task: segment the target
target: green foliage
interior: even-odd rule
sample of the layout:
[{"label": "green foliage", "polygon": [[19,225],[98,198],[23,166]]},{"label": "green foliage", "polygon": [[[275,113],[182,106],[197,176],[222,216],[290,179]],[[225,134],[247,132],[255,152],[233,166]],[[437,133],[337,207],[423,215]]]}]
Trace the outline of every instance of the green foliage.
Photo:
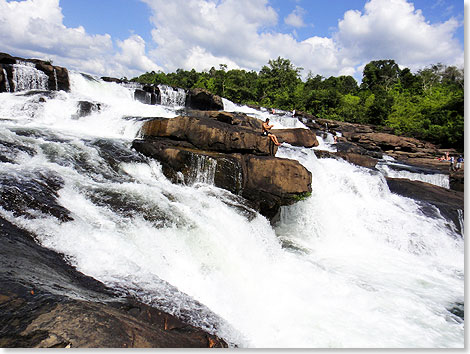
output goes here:
[{"label": "green foliage", "polygon": [[423,69],[414,74],[408,68],[400,69],[395,60],[386,60],[372,61],[364,67],[362,83],[359,87],[353,76],[344,76],[324,78],[311,72],[307,75],[306,80],[302,81],[300,74],[303,69],[293,65],[290,60],[279,57],[270,61],[258,72],[238,69],[228,70],[227,65],[221,63],[218,69],[212,67],[209,71],[197,72],[193,69],[189,71],[180,69],[173,73],[155,72],[146,73],[132,80],[147,84],[164,84],[187,89],[201,87],[237,103],[252,104],[289,110],[305,111],[317,117],[364,124],[372,124],[394,128],[394,133],[425,139],[443,146],[464,149],[464,71],[455,67],[436,64]]}]

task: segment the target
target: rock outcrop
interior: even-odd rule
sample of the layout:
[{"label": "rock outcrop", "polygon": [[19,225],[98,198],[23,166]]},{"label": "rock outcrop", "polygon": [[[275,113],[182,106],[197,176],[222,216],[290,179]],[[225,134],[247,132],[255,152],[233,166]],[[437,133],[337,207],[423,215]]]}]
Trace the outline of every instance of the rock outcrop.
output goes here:
[{"label": "rock outcrop", "polygon": [[[311,173],[297,161],[273,157],[277,149],[268,137],[260,135],[261,121],[244,115],[212,111],[204,112],[190,111],[188,116],[180,116],[172,119],[158,118],[145,122],[141,130],[142,140],[134,140],[133,148],[145,155],[159,160],[162,164],[164,174],[174,182],[193,183],[199,181],[211,183],[243,197],[259,212],[272,220],[276,217],[281,206],[293,203],[311,192]],[[295,130],[302,136],[295,141],[307,141],[312,144],[305,129],[293,129],[289,133],[295,135]]]},{"label": "rock outcrop", "polygon": [[191,109],[202,110],[209,110],[207,111],[216,110],[223,110],[224,106],[221,97],[213,94],[208,91],[208,90],[200,88],[192,89],[187,93],[186,100],[186,107]]},{"label": "rock outcrop", "polygon": [[[69,77],[67,69],[59,66],[54,66],[49,62],[36,59],[26,59],[12,56],[5,53],[0,53],[0,92],[14,92],[20,90],[16,87],[17,85],[15,71],[20,70],[15,65],[28,63],[31,69],[36,70],[44,74],[47,78],[44,83],[44,86],[49,90],[59,90],[70,91],[70,86]],[[25,88],[28,89],[36,89],[40,87]]]},{"label": "rock outcrop", "polygon": [[309,148],[315,147],[319,145],[319,143],[316,137],[316,134],[310,130],[306,129],[273,129],[271,132],[278,138],[279,142],[286,142],[294,146],[299,146]]},{"label": "rock outcrop", "polygon": [[0,324],[0,347],[45,348],[109,348],[206,347],[228,347],[222,339],[196,328],[169,314],[118,293],[92,278],[81,274],[63,260],[62,256],[37,244],[33,235],[0,217],[0,227],[2,231],[0,235]]},{"label": "rock outcrop", "polygon": [[328,153],[318,152],[316,155],[341,157],[352,163],[367,167],[373,167],[385,154],[400,162],[417,168],[431,170],[435,173],[449,174],[450,188],[457,191],[463,191],[464,181],[464,174],[463,169],[459,171],[450,170],[450,162],[439,160],[447,153],[455,158],[460,155],[455,149],[445,149],[439,148],[431,143],[412,138],[394,135],[391,128],[343,122],[333,120],[319,119],[305,113],[297,112],[295,116],[307,126],[318,134],[328,132],[334,134],[341,133],[336,145],[337,153]]},{"label": "rock outcrop", "polygon": [[[172,119],[162,118],[158,118],[145,122],[141,130],[141,134],[144,139],[157,137],[189,142],[196,148],[203,150],[231,153],[239,153],[261,155],[269,155],[271,151],[271,144],[269,139],[254,131],[238,125],[231,125],[218,120],[203,118],[198,118],[187,116],[180,116]],[[274,154],[278,148],[274,147]]]}]

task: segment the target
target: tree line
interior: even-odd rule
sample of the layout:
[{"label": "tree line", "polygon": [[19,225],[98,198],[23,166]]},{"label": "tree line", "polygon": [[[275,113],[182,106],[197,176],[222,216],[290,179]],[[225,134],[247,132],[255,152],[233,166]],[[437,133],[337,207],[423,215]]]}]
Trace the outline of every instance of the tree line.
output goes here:
[{"label": "tree line", "polygon": [[352,76],[324,77],[310,72],[304,81],[300,76],[303,68],[294,66],[289,59],[279,58],[270,61],[258,72],[238,69],[228,70],[226,64],[221,64],[218,69],[212,67],[209,71],[198,72],[193,69],[189,71],[180,69],[173,73],[155,72],[148,72],[131,80],[147,84],[164,84],[187,89],[196,88],[204,88],[215,94],[226,98],[236,103],[257,105],[270,108],[303,111],[311,114],[315,117],[392,128],[395,134],[409,136],[429,141],[444,147],[454,147],[463,152],[464,142],[464,71],[456,67],[435,64],[413,73],[407,68],[401,69],[394,60],[384,60],[372,61],[365,66],[360,86]]}]

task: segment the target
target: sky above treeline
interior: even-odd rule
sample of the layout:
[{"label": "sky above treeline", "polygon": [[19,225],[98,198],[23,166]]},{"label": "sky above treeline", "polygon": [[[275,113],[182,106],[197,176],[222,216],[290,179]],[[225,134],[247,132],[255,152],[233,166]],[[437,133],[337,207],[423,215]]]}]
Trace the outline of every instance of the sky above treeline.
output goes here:
[{"label": "sky above treeline", "polygon": [[95,75],[132,78],[148,71],[174,72],[178,68],[202,71],[225,64],[231,69],[241,69],[258,71],[272,59],[279,57],[290,59],[295,66],[303,68],[302,74],[329,76],[351,75],[360,81],[364,66],[372,60],[393,59],[401,66],[416,71],[432,64],[440,63],[462,67],[464,63],[464,5],[468,1],[456,0],[20,0],[0,0],[0,51],[16,56],[52,60],[54,64]]}]

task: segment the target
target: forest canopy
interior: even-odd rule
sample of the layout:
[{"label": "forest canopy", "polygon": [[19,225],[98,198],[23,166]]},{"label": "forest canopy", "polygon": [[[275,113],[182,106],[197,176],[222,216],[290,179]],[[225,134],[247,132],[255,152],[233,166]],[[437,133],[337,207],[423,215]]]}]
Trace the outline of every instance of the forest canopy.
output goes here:
[{"label": "forest canopy", "polygon": [[218,69],[212,67],[209,71],[200,72],[178,69],[175,73],[154,72],[146,73],[132,80],[146,84],[163,84],[187,89],[196,88],[204,88],[215,94],[240,104],[251,104],[282,109],[303,111],[320,118],[389,127],[397,134],[423,139],[445,147],[453,147],[463,151],[464,143],[464,71],[456,67],[435,64],[413,73],[407,68],[401,69],[394,60],[384,60],[372,61],[365,66],[361,85],[351,76],[325,77],[309,72],[304,81],[301,76],[302,68],[294,66],[289,59],[279,58],[270,61],[257,72],[238,69],[228,70],[226,64],[220,64]]}]

